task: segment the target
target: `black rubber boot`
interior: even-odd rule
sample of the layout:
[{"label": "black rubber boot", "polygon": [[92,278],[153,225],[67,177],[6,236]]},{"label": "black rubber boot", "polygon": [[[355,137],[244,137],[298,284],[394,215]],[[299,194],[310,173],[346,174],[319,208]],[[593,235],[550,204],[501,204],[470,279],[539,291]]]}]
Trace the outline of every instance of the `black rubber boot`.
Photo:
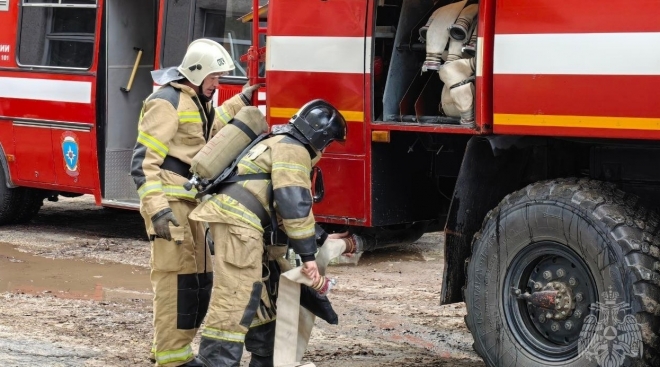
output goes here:
[{"label": "black rubber boot", "polygon": [[260,356],[253,353],[252,352],[251,359],[249,365],[249,367],[273,367],[274,365],[273,360],[273,356]]},{"label": "black rubber boot", "polygon": [[239,367],[243,351],[244,343],[219,340],[203,337],[202,337],[200,345],[198,357],[203,363],[203,367]]},{"label": "black rubber boot", "polygon": [[251,358],[249,367],[274,367],[273,358],[274,349],[275,329],[276,321],[272,321],[265,324],[250,328],[246,336],[245,345],[247,351],[251,353]]},{"label": "black rubber boot", "polygon": [[204,367],[204,365],[198,358],[194,358],[194,359],[180,366],[181,367]]}]

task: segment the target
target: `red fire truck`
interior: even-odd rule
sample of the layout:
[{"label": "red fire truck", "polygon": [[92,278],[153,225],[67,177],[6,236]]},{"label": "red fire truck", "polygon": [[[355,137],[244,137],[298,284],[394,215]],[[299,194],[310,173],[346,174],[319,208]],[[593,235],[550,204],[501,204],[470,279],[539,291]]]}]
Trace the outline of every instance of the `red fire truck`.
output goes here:
[{"label": "red fire truck", "polygon": [[[37,210],[46,196],[92,194],[99,205],[136,208],[139,201],[128,172],[141,101],[155,88],[148,71],[177,64],[191,40],[202,37],[217,39],[232,53],[238,68],[220,87],[219,100],[230,97],[247,80],[266,83],[258,97],[270,124],[284,124],[301,105],[314,98],[324,98],[339,108],[349,123],[347,143],[331,145],[321,161],[316,193],[323,187],[324,198],[313,207],[318,220],[332,230],[350,229],[364,238],[367,249],[412,242],[428,231],[445,230],[445,264],[441,302],[467,302],[466,322],[475,339],[475,349],[489,365],[623,365],[634,359],[638,365],[660,365],[660,241],[656,209],[660,201],[660,148],[660,103],[654,91],[660,83],[660,21],[660,2],[653,0],[567,1],[553,0],[409,0],[271,0],[269,4],[245,0],[1,0],[0,9],[0,139],[1,149],[0,222],[27,221]],[[440,54],[429,50],[448,28],[434,25],[450,19],[455,29],[462,12],[476,3],[464,27],[473,35],[460,44],[442,42]],[[458,83],[448,83],[443,74],[459,61],[450,61],[452,54],[465,61],[471,75]],[[466,85],[472,90],[467,108],[452,114],[453,92]],[[240,17],[258,8],[259,22],[247,22],[252,16]]]}]

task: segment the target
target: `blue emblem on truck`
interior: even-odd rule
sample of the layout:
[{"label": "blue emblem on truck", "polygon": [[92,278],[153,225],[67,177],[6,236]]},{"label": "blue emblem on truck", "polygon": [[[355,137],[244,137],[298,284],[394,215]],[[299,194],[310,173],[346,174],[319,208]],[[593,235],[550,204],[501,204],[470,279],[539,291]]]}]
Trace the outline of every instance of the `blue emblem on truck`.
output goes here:
[{"label": "blue emblem on truck", "polygon": [[62,150],[64,161],[64,167],[67,174],[73,177],[79,176],[79,146],[78,141],[75,134],[71,132],[64,132],[62,135]]}]

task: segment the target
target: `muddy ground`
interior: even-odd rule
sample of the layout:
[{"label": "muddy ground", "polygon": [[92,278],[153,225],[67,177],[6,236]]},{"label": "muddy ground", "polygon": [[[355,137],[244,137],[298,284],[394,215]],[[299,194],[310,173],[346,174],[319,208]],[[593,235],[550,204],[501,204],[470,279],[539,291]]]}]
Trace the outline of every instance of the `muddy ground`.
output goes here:
[{"label": "muddy ground", "polygon": [[[144,236],[141,218],[137,212],[96,207],[89,196],[73,199],[62,199],[56,203],[48,202],[30,225],[0,227],[0,366],[150,366],[148,355],[152,338],[151,290],[148,275],[149,244]],[[305,359],[321,366],[484,366],[472,349],[472,338],[463,322],[465,304],[439,305],[443,258],[440,232],[424,236],[412,246],[386,249],[364,254],[357,266],[332,266],[328,272],[339,280],[330,297],[339,316],[339,326],[317,320]],[[246,352],[243,359],[246,367],[249,356]],[[193,347],[197,350],[198,336]]]}]

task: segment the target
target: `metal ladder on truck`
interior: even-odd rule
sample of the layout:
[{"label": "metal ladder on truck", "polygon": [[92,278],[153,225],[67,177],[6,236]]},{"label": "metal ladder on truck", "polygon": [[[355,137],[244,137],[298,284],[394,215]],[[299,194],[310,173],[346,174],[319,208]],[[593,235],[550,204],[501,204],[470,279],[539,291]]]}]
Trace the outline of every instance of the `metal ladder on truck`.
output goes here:
[{"label": "metal ladder on truck", "polygon": [[[267,34],[267,27],[262,27],[260,23],[267,21],[268,3],[262,6],[259,5],[259,0],[252,0],[252,12],[240,18],[244,22],[252,22],[252,43],[247,53],[239,59],[243,62],[247,62],[248,69],[247,74],[250,85],[254,85],[259,84],[263,85],[261,89],[265,88],[266,79],[264,72],[264,76],[259,76],[260,64],[265,63],[266,47],[260,47],[260,36]],[[260,98],[264,94],[258,92],[253,96],[252,101],[253,106],[265,105],[266,101]],[[264,116],[267,111],[263,110]]]}]

